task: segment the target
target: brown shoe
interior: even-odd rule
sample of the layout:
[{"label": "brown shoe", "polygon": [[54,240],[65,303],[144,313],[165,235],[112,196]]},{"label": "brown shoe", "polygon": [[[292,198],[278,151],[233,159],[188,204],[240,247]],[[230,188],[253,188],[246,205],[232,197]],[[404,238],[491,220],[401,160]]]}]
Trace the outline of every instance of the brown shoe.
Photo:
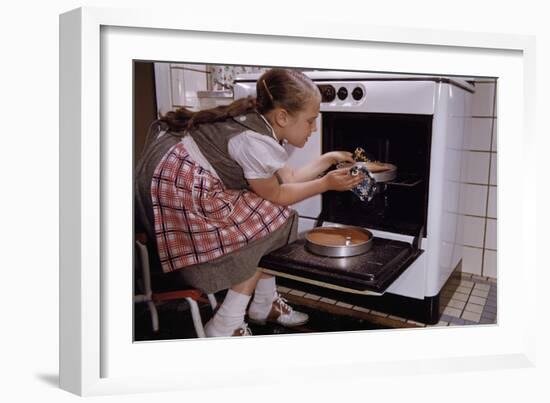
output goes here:
[{"label": "brown shoe", "polygon": [[249,312],[248,318],[250,323],[261,325],[264,325],[268,322],[276,323],[286,327],[292,327],[306,324],[310,317],[304,313],[296,311],[287,304],[287,300],[278,295],[277,299],[273,301],[271,309],[267,317],[262,319],[255,316]]}]

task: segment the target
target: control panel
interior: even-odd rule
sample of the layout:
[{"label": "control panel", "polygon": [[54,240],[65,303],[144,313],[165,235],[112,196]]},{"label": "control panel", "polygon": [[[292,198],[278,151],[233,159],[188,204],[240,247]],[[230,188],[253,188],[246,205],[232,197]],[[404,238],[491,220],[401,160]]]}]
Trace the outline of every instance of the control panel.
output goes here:
[{"label": "control panel", "polygon": [[361,83],[353,82],[348,83],[345,82],[341,83],[337,83],[317,84],[322,97],[321,102],[336,105],[357,105],[364,102],[366,98],[366,94],[364,86]]}]

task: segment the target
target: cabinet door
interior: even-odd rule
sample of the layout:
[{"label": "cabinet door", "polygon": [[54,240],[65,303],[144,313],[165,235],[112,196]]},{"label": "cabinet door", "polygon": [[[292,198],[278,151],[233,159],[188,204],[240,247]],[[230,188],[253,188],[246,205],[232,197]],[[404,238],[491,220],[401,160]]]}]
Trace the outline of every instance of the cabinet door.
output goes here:
[{"label": "cabinet door", "polygon": [[172,104],[174,108],[182,106],[193,110],[199,110],[199,100],[197,94],[200,91],[207,91],[207,80],[206,65],[200,64],[170,64],[171,79],[171,88]]},{"label": "cabinet door", "polygon": [[157,109],[160,114],[165,114],[169,111],[179,107],[186,107],[194,110],[198,110],[199,102],[197,92],[207,90],[207,80],[206,65],[192,64],[155,63],[155,80],[157,104]]}]

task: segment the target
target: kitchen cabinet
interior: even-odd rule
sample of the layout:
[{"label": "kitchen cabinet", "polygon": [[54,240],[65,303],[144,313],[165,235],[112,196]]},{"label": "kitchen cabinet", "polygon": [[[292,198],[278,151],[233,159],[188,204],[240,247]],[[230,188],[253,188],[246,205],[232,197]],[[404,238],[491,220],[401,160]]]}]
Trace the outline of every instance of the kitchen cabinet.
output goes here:
[{"label": "kitchen cabinet", "polygon": [[198,92],[209,90],[207,65],[201,64],[160,63],[155,63],[155,80],[156,86],[157,108],[159,114],[164,114],[171,110],[181,107],[186,107],[192,110],[198,110],[200,107]]}]

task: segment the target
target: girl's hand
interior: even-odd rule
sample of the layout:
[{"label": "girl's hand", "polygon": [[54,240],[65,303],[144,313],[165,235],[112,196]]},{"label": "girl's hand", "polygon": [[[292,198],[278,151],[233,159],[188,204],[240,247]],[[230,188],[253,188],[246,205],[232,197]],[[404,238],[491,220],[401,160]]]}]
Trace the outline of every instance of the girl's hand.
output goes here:
[{"label": "girl's hand", "polygon": [[353,160],[353,155],[351,152],[343,151],[334,151],[323,154],[323,158],[327,158],[326,159],[330,164],[331,165],[335,165],[339,163],[344,162],[355,163],[354,158]]},{"label": "girl's hand", "polygon": [[364,179],[364,174],[361,174],[354,176],[350,174],[350,167],[333,170],[327,173],[323,178],[327,190],[344,191],[350,190],[360,184]]}]

